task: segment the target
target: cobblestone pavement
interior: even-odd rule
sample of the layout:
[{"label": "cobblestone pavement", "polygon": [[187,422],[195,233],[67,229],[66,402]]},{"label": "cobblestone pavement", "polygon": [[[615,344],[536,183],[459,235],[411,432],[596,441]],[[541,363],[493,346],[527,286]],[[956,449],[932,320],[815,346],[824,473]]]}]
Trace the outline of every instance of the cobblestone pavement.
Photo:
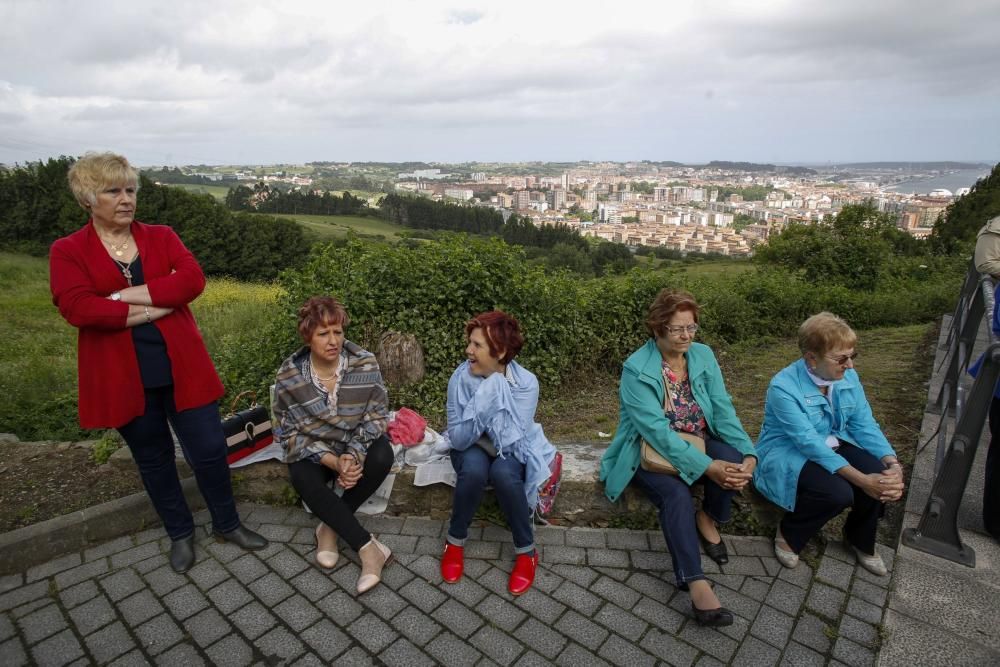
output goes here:
[{"label": "cobblestone pavement", "polygon": [[[384,583],[360,597],[353,591],[360,571],[354,553],[344,548],[339,566],[328,574],[312,563],[314,518],[300,510],[247,504],[240,509],[245,523],[273,540],[266,550],[251,554],[207,536],[205,512],[198,515],[200,535],[196,566],[183,576],[172,572],[166,560],[167,541],[159,528],[119,538],[0,579],[0,665],[178,665],[323,664],[350,665],[616,665],[873,665],[890,581],[855,567],[854,558],[837,545],[830,545],[813,570],[803,561],[795,570],[782,570],[764,538],[728,538],[732,560],[721,570],[706,558],[703,563],[723,603],[736,613],[736,624],[720,631],[698,627],[690,617],[688,595],[674,589],[668,554],[660,532],[544,527],[536,531],[542,560],[533,589],[516,599],[505,590],[513,558],[510,533],[491,525],[474,529],[466,549],[466,577],[456,585],[443,584],[437,567],[446,525],[441,521],[416,518],[366,517],[365,522],[393,551],[398,561],[384,570]],[[886,563],[892,565],[892,551],[880,546]]]}]

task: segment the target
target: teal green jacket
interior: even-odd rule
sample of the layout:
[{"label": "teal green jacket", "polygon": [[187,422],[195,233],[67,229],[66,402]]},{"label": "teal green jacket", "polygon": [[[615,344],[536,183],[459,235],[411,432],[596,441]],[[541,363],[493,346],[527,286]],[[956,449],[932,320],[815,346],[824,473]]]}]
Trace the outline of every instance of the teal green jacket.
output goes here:
[{"label": "teal green jacket", "polygon": [[[650,339],[624,362],[620,386],[620,421],[614,437],[601,460],[600,479],[604,482],[606,495],[612,501],[616,501],[638,469],[640,460],[640,438],[644,439],[674,464],[683,480],[690,485],[700,478],[713,460],[677,436],[663,410],[665,389],[662,373],[662,358],[654,340]],[[719,365],[711,349],[703,344],[693,342],[686,355],[693,397],[703,411],[711,436],[732,446],[745,456],[755,455],[752,441],[742,427],[724,383]]]}]

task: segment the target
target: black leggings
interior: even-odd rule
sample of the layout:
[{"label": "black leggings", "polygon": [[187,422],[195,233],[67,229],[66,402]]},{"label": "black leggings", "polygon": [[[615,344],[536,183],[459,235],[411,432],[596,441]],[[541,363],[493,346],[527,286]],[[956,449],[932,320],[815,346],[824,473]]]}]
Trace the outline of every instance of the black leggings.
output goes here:
[{"label": "black leggings", "polygon": [[355,516],[357,509],[373,494],[386,478],[394,460],[392,448],[387,437],[383,435],[371,444],[366,455],[361,478],[355,486],[345,491],[343,496],[338,496],[328,483],[339,475],[337,471],[305,459],[289,464],[289,474],[292,485],[312,512],[339,535],[357,552],[371,539],[370,533],[362,527]]}]

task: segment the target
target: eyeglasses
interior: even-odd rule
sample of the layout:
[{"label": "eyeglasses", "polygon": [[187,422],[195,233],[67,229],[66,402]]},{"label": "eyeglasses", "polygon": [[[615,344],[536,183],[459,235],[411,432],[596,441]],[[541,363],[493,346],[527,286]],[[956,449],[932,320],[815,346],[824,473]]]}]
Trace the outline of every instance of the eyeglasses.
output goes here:
[{"label": "eyeglasses", "polygon": [[823,355],[828,359],[839,365],[844,365],[857,359],[860,354],[856,351],[849,355],[845,355],[837,357],[833,357],[828,355]]},{"label": "eyeglasses", "polygon": [[693,324],[685,326],[680,326],[666,327],[665,330],[669,335],[678,336],[685,332],[693,336],[698,331],[699,327],[697,324]]}]

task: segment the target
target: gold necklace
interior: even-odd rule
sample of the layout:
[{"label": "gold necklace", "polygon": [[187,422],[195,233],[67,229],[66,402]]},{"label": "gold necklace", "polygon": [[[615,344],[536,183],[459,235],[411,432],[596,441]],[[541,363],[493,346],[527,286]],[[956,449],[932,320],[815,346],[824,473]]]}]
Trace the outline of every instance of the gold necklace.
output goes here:
[{"label": "gold necklace", "polygon": [[117,257],[123,257],[128,249],[129,247],[129,240],[130,240],[127,236],[125,240],[120,244],[116,244],[106,239],[102,239],[111,249]]}]

